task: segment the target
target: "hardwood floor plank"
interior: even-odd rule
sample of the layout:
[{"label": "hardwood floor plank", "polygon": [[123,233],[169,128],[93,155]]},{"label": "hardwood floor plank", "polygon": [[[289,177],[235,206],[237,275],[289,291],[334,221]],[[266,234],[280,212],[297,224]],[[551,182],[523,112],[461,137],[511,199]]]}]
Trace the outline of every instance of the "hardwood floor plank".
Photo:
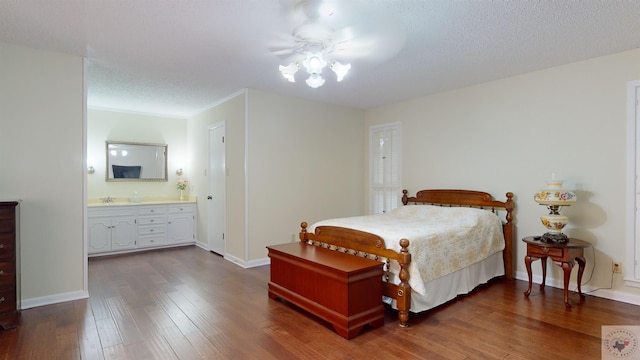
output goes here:
[{"label": "hardwood floor plank", "polygon": [[200,332],[192,332],[183,336],[190,342],[193,347],[203,359],[213,359],[222,358],[222,355],[217,347],[205,336]]},{"label": "hardwood floor plank", "polygon": [[56,359],[79,360],[81,359],[80,349],[78,341],[78,334],[74,331],[70,332],[59,333],[56,337],[55,357]]},{"label": "hardwood floor plank", "polygon": [[116,325],[123,344],[126,345],[142,341],[143,338],[136,323],[129,312],[127,305],[121,297],[117,296],[108,298],[106,302],[109,309],[112,315],[112,318]]},{"label": "hardwood floor plank", "polygon": [[195,247],[186,247],[94,259],[89,260],[89,299],[39,307],[21,311],[22,324],[15,330],[0,331],[0,359],[129,359],[133,360],[148,359],[280,359],[289,358],[312,359],[507,359],[516,360],[549,359],[585,359],[600,358],[601,325],[640,325],[640,307],[587,295],[586,301],[580,303],[576,294],[571,295],[572,310],[564,309],[562,290],[548,287],[542,291],[536,287],[528,298],[523,295],[527,282],[495,280],[454,301],[420,314],[411,314],[409,328],[399,328],[396,311],[385,308],[385,326],[365,329],[351,341],[341,338],[328,323],[286,302],[268,298],[269,266],[243,269],[219,256]]},{"label": "hardwood floor plank", "polygon": [[180,329],[183,334],[186,334],[194,331],[198,331],[198,329],[184,313],[171,299],[164,291],[154,291],[152,295],[156,303],[169,317],[176,326]]},{"label": "hardwood floor plank", "polygon": [[183,359],[187,360],[194,359],[201,359],[201,355],[199,353],[177,327],[162,328],[160,332],[163,336],[173,351],[179,359]]},{"label": "hardwood floor plank", "polygon": [[34,332],[35,334],[29,346],[32,347],[31,355],[31,359],[37,360],[41,359],[45,360],[49,360],[55,352],[56,346],[56,338],[55,334],[56,330],[55,320],[47,320],[36,325]]},{"label": "hardwood floor plank", "polygon": [[119,345],[123,343],[122,338],[113,319],[107,317],[107,319],[96,320],[96,327],[103,349]]}]

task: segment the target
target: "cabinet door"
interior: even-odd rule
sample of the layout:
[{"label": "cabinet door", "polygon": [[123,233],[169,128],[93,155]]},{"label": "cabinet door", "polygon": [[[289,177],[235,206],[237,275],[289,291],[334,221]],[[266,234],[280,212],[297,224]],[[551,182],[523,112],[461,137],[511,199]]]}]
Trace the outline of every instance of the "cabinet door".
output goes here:
[{"label": "cabinet door", "polygon": [[113,217],[112,220],[112,236],[111,234],[112,249],[116,250],[131,249],[136,247],[136,228],[135,217],[127,216],[123,216],[121,217]]},{"label": "cabinet door", "polygon": [[88,254],[111,251],[111,218],[88,218]]},{"label": "cabinet door", "polygon": [[170,214],[168,217],[168,223],[167,227],[168,235],[167,244],[173,244],[191,242],[195,242],[194,235],[194,217],[193,213],[181,213],[179,214]]}]

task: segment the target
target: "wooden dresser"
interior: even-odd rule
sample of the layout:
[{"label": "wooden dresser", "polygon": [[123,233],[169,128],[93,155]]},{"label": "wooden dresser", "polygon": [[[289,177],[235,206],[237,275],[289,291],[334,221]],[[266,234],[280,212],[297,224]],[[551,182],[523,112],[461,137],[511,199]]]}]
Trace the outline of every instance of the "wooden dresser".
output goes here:
[{"label": "wooden dresser", "polygon": [[7,329],[18,326],[19,314],[18,315],[20,296],[19,292],[20,288],[18,269],[19,254],[18,233],[18,202],[12,201],[0,201],[0,327]]},{"label": "wooden dresser", "polygon": [[267,246],[271,263],[271,280],[268,285],[270,297],[284,299],[331,323],[338,334],[347,339],[355,337],[365,325],[379,326],[384,324],[384,306],[382,302],[382,280],[383,271],[381,262],[339,252],[300,242],[279,245]]}]

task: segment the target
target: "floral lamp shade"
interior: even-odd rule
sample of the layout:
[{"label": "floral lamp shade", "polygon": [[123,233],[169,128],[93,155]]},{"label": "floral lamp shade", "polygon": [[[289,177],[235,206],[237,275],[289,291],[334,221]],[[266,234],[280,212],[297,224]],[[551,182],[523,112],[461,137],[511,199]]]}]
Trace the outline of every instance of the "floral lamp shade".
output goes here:
[{"label": "floral lamp shade", "polygon": [[568,241],[568,237],[562,232],[569,220],[567,216],[561,215],[559,212],[562,206],[569,206],[575,203],[577,199],[576,195],[571,191],[562,188],[563,180],[557,180],[555,174],[556,173],[552,173],[552,179],[547,181],[547,187],[534,194],[534,199],[538,204],[546,206],[550,214],[540,217],[542,223],[548,230],[542,237],[542,241],[563,243]]}]

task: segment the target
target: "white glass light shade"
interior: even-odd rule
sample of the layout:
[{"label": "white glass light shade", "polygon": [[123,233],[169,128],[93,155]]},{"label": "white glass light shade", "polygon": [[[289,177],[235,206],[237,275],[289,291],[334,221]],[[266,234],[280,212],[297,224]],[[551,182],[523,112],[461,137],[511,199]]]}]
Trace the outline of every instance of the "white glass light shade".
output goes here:
[{"label": "white glass light shade", "polygon": [[548,180],[547,183],[547,188],[540,191],[534,194],[534,199],[538,204],[547,205],[552,205],[567,206],[571,205],[575,203],[577,199],[576,195],[571,191],[562,189],[563,180]]},{"label": "white glass light shade", "polygon": [[350,70],[351,66],[350,64],[342,64],[336,61],[331,64],[330,68],[334,71],[337,77],[337,82],[338,82],[342,81],[344,77],[348,72]]},{"label": "white glass light shade", "polygon": [[547,229],[551,233],[561,233],[563,228],[565,227],[569,220],[567,216],[550,214],[546,215],[540,217],[542,223]]},{"label": "white glass light shade", "polygon": [[317,88],[321,86],[325,83],[325,80],[318,74],[311,74],[307,80],[306,81],[307,85],[313,88]]},{"label": "white glass light shade", "polygon": [[287,66],[279,65],[279,70],[282,74],[284,78],[288,80],[290,82],[295,82],[295,80],[294,76],[300,67],[298,63],[292,62]]},{"label": "white glass light shade", "polygon": [[323,58],[322,53],[316,53],[314,54],[308,53],[306,58],[303,62],[303,65],[309,74],[320,74],[327,63]]}]

